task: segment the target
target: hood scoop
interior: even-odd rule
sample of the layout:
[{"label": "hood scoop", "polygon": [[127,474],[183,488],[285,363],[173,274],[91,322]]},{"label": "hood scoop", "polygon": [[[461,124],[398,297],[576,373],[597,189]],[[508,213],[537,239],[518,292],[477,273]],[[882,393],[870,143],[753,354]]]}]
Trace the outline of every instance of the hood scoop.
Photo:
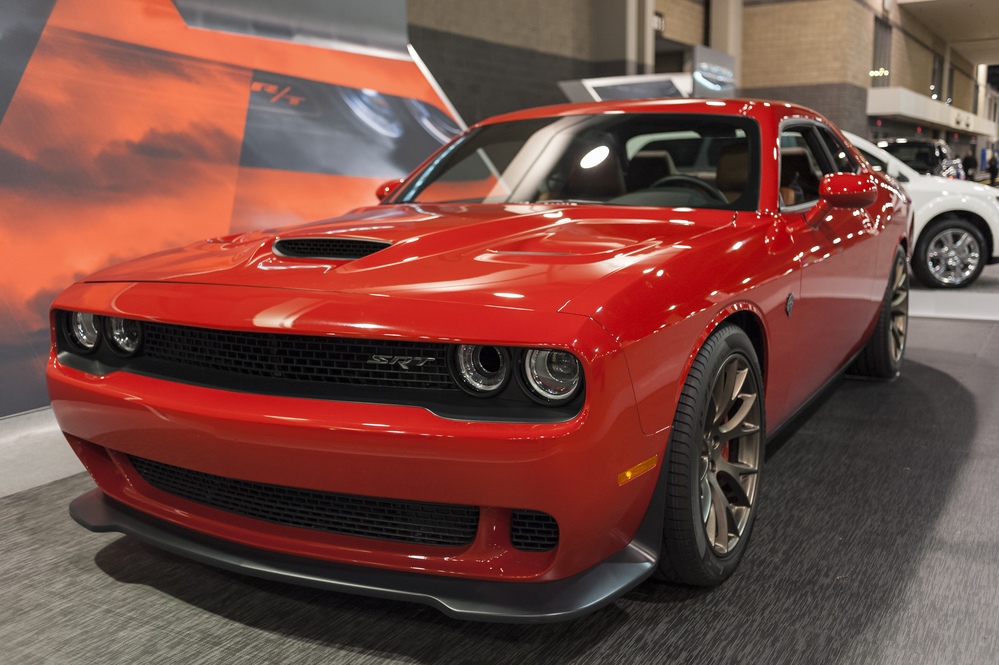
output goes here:
[{"label": "hood scoop", "polygon": [[272,252],[279,257],[350,261],[359,259],[391,246],[390,242],[337,237],[301,237],[299,238],[282,238],[275,241],[272,247]]}]

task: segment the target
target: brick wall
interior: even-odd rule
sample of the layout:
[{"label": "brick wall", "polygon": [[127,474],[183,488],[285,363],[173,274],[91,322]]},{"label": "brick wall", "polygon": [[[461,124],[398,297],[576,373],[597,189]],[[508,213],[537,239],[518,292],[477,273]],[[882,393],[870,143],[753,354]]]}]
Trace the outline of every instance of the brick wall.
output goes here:
[{"label": "brick wall", "polygon": [[892,38],[892,44],[890,84],[894,86],[907,88],[923,95],[931,96],[931,90],[934,54],[924,44],[910,37],[900,30],[894,28]]},{"label": "brick wall", "polygon": [[664,18],[664,24],[663,37],[685,44],[703,44],[705,27],[705,5],[703,0],[655,0],[655,11],[662,13]]},{"label": "brick wall", "polygon": [[873,15],[854,0],[807,0],[787,2],[763,2],[747,0],[743,12],[742,86],[746,88],[843,83],[868,88],[873,42]]},{"label": "brick wall", "polygon": [[456,34],[483,41],[577,59],[590,60],[593,46],[593,13],[591,0],[407,0],[408,22],[413,25]]}]

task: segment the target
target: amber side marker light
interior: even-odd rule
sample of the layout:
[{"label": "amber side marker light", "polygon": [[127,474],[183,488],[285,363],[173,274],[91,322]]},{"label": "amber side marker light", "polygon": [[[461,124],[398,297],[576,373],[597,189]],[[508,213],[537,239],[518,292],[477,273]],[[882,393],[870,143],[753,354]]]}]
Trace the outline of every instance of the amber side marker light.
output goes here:
[{"label": "amber side marker light", "polygon": [[654,456],[634,466],[618,475],[618,482],[620,486],[634,479],[655,467],[658,456]]}]

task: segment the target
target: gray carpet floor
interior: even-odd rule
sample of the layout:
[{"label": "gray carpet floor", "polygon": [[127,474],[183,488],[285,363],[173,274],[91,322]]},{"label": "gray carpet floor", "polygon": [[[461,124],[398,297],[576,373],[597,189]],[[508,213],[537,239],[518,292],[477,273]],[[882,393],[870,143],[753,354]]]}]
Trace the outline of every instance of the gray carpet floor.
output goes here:
[{"label": "gray carpet floor", "polygon": [[330,593],[253,579],[213,569],[157,550],[117,534],[90,534],[68,518],[68,501],[93,486],[87,475],[78,475],[0,499],[0,663],[185,663],[851,663],[995,663],[999,661],[999,525],[995,510],[999,464],[999,324],[922,319],[911,321],[910,346],[901,378],[891,383],[844,380],[769,452],[754,540],[739,571],[718,589],[704,590],[647,582],[610,607],[574,622],[536,627],[461,623],[422,606]]}]

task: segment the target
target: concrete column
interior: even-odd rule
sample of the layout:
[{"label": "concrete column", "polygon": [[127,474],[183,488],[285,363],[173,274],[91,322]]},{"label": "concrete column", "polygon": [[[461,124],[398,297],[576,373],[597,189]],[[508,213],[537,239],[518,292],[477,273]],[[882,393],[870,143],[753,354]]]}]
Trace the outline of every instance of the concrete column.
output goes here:
[{"label": "concrete column", "polygon": [[950,52],[951,48],[949,42],[945,49],[944,54],[942,78],[942,89],[940,92],[940,100],[947,104],[948,102],[950,90]]},{"label": "concrete column", "polygon": [[978,106],[973,111],[974,115],[986,116],[988,95],[987,92],[987,65],[977,65],[975,72],[975,82],[978,87]]},{"label": "concrete column", "polygon": [[710,9],[709,20],[709,48],[732,55],[735,61],[734,72],[737,87],[741,86],[742,17],[743,0],[711,0],[709,4]]}]

